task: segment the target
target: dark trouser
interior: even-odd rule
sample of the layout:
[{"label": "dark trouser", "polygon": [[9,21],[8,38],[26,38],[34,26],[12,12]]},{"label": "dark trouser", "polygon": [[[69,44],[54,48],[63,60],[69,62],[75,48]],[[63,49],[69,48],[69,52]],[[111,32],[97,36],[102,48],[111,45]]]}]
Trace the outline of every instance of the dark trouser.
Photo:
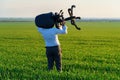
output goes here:
[{"label": "dark trouser", "polygon": [[54,61],[55,61],[57,70],[60,71],[62,70],[62,65],[61,67],[62,63],[61,60],[62,55],[60,46],[55,46],[53,47],[46,47],[46,52],[48,63],[48,69],[51,70],[52,70],[54,65]]}]

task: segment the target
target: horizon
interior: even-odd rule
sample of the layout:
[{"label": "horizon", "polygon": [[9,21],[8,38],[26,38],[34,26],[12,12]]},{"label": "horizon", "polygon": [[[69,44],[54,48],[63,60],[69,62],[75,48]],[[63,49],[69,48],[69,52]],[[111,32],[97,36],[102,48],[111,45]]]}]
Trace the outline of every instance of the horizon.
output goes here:
[{"label": "horizon", "polygon": [[3,0],[1,1],[0,2],[0,17],[6,17],[10,18],[8,17],[17,18],[34,18],[36,15],[49,12],[59,12],[59,10],[63,9],[64,13],[65,18],[66,17],[69,16],[67,10],[72,4],[76,5],[76,8],[74,10],[74,14],[75,16],[79,16],[83,18],[120,18],[120,9],[119,11],[120,4],[119,6],[120,0],[96,0],[98,1],[94,0],[78,0],[72,1],[74,0],[68,0],[70,1],[66,0],[65,1],[63,0],[58,1],[56,0],[52,0],[52,3],[51,0],[35,0],[37,1],[31,0],[27,1],[23,0],[18,1],[16,0]]},{"label": "horizon", "polygon": [[[21,17],[23,18],[19,17],[15,17],[14,18],[12,17],[11,17],[7,18],[9,17],[3,18],[0,17],[0,22],[2,22],[6,21],[4,22],[9,21],[34,21],[35,19],[36,18],[31,18],[29,17],[27,18],[23,17],[25,18]],[[75,20],[78,21],[120,21],[120,18],[82,18],[79,20]]]},{"label": "horizon", "polygon": [[[0,19],[6,19],[4,18],[9,19],[34,19],[36,17],[0,17]],[[80,19],[120,19],[120,18],[116,18],[112,17],[114,18],[110,18],[98,17],[83,17]],[[65,16],[65,18],[66,18],[66,17]]]}]

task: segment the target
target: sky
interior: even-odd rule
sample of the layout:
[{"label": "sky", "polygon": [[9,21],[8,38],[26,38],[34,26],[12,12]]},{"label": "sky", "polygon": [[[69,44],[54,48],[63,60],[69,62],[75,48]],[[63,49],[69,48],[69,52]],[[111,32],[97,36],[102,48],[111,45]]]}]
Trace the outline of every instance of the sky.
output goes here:
[{"label": "sky", "polygon": [[120,18],[120,0],[0,0],[0,17],[21,17],[19,18],[28,17],[34,17],[39,14],[51,12],[58,12],[62,9],[64,11],[64,15],[65,17],[69,16],[67,10],[72,4],[76,5],[76,8],[74,10],[74,15],[76,16],[80,16],[84,18]]}]

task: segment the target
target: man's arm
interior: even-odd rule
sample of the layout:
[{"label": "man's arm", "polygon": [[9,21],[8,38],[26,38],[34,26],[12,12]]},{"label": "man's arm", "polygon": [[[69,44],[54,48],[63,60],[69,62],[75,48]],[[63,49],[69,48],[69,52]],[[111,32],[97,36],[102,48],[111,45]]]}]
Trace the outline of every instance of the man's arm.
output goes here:
[{"label": "man's arm", "polygon": [[56,29],[57,34],[67,34],[67,26],[65,25],[65,21],[63,21],[61,26],[60,26],[58,30],[56,27],[57,31]]}]

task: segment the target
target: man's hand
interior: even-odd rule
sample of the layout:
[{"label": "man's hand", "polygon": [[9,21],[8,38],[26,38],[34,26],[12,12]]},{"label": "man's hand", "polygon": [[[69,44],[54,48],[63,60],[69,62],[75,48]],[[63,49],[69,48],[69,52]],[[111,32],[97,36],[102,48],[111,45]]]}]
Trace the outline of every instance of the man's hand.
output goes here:
[{"label": "man's hand", "polygon": [[66,22],[64,21],[60,23],[62,24],[60,25],[64,26]]},{"label": "man's hand", "polygon": [[64,24],[67,22],[63,21],[62,22],[55,24],[56,28],[60,29],[61,28],[66,25]]}]

